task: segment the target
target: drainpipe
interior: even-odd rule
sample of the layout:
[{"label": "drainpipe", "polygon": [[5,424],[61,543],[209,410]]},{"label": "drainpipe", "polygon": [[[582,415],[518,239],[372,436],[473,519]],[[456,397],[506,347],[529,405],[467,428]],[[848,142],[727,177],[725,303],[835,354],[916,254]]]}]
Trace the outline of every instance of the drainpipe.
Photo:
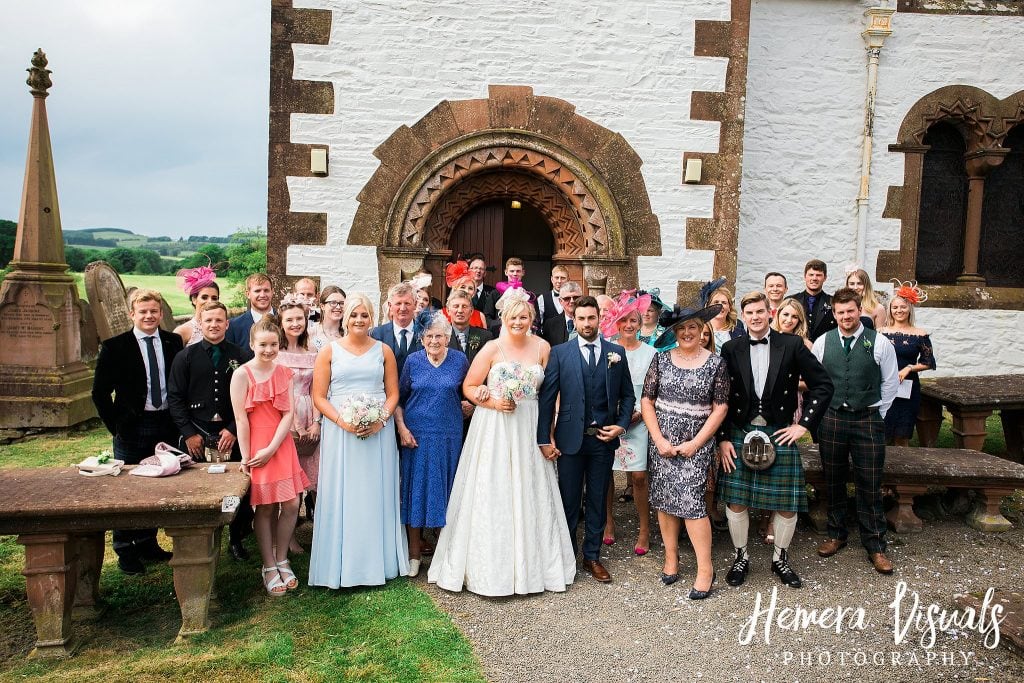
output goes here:
[{"label": "drainpipe", "polygon": [[879,59],[885,38],[892,34],[891,25],[891,18],[896,9],[888,7],[888,0],[883,0],[883,6],[870,8],[864,13],[868,20],[868,25],[862,36],[865,41],[868,59],[867,66],[867,89],[865,105],[860,184],[856,205],[857,220],[854,261],[859,267],[865,268],[870,176],[873,141],[873,130]]}]

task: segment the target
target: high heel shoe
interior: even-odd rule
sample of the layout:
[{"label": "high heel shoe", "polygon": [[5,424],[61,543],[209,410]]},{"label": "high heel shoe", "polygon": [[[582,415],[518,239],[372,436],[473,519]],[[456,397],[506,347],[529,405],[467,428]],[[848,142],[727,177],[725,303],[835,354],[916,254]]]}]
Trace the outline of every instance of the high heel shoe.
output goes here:
[{"label": "high heel shoe", "polygon": [[697,590],[695,587],[691,587],[688,597],[691,600],[702,600],[708,598],[712,593],[714,589],[714,584],[717,577],[716,572],[713,572],[713,577],[708,589],[704,591]]},{"label": "high heel shoe", "polygon": [[660,574],[660,579],[665,586],[669,586],[673,584],[679,580],[680,576],[678,572],[670,575],[665,573]]},{"label": "high heel shoe", "polygon": [[291,568],[288,560],[277,562],[276,566],[280,575],[280,578],[287,590],[293,590],[297,588],[299,584],[297,577]]}]

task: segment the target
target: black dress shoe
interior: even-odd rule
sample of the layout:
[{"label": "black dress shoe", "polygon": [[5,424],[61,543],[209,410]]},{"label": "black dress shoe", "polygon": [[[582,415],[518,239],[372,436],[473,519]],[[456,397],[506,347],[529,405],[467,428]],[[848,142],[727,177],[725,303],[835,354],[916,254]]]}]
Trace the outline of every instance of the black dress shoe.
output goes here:
[{"label": "black dress shoe", "polygon": [[118,556],[118,565],[122,573],[133,576],[145,574],[146,570],[145,566],[140,558],[135,556]]},{"label": "black dress shoe", "polygon": [[167,562],[173,557],[173,553],[165,550],[158,545],[154,545],[139,552],[141,559],[150,562]]},{"label": "black dress shoe", "polygon": [[680,575],[677,571],[675,574],[669,574],[661,573],[660,578],[664,585],[668,586],[673,584],[679,580]]},{"label": "black dress shoe", "polygon": [[780,549],[780,559],[771,563],[771,569],[774,574],[778,575],[782,583],[792,588],[799,588],[803,585],[800,578],[791,568],[788,563],[788,551]]},{"label": "black dress shoe", "polygon": [[229,552],[233,559],[240,561],[244,561],[248,560],[250,556],[249,553],[244,546],[241,541],[233,541],[229,543]]},{"label": "black dress shoe", "polygon": [[743,584],[749,571],[749,559],[746,554],[743,554],[737,549],[735,558],[730,570],[727,574],[726,579],[727,583],[731,586],[737,587]]},{"label": "black dress shoe", "polygon": [[712,580],[707,590],[703,591],[699,590],[692,586],[687,598],[691,600],[702,600],[708,598],[712,593],[714,589],[714,585],[717,575],[714,571]]}]

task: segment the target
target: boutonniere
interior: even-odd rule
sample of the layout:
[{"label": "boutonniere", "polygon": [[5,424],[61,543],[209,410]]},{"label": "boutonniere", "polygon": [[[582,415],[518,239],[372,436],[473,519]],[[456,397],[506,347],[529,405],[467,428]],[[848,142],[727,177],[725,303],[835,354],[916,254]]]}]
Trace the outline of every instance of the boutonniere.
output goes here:
[{"label": "boutonniere", "polygon": [[468,342],[468,347],[470,350],[475,351],[480,347],[480,342],[479,338],[470,338]]},{"label": "boutonniere", "polygon": [[872,342],[866,338],[862,340],[862,343],[865,349],[871,349],[872,347]]},{"label": "boutonniere", "polygon": [[238,361],[234,359],[230,359],[227,364],[227,368],[228,372],[232,372],[238,369],[239,365]]},{"label": "boutonniere", "polygon": [[618,353],[614,352],[609,352],[607,355],[607,359],[609,367],[613,366],[615,364],[621,361],[621,357]]}]

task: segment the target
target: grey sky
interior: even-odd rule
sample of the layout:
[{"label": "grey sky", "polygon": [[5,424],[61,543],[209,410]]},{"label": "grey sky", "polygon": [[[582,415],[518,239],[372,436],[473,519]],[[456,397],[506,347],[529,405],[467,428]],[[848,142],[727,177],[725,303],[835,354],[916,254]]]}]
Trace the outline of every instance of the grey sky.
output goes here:
[{"label": "grey sky", "polygon": [[270,10],[270,0],[1,0],[0,13],[0,217],[16,221],[19,208],[32,98],[24,81],[32,53],[40,46],[47,54],[54,84],[46,101],[54,152],[63,228],[120,227],[151,235],[228,234],[236,228],[266,224],[266,191]]}]

